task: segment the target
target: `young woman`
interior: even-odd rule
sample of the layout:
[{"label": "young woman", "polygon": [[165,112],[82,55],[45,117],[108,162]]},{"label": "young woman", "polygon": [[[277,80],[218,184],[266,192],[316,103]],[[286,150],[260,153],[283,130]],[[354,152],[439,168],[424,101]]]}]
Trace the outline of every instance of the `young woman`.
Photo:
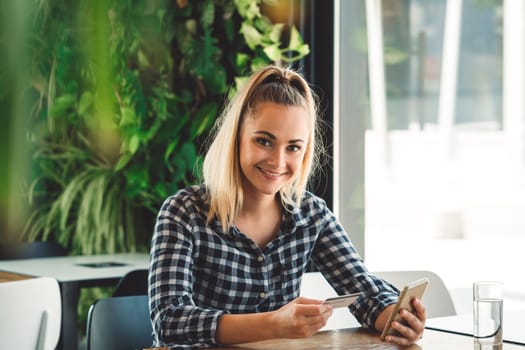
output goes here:
[{"label": "young woman", "polygon": [[[299,297],[301,277],[312,261],[339,294],[362,292],[361,296],[349,308],[364,327],[382,330],[397,298],[398,291],[386,282],[368,273],[347,234],[322,200],[306,190],[308,179],[316,160],[318,143],[316,102],[307,82],[297,73],[289,69],[269,66],[253,74],[245,85],[232,99],[221,117],[212,143],[205,157],[203,169],[204,183],[181,190],[166,200],[159,213],[152,242],[149,281],[150,310],[157,346],[184,347],[201,347],[248,342],[274,338],[300,338],[312,335],[325,325],[333,309],[322,301]],[[400,336],[388,336],[387,341],[409,345],[421,337],[426,317],[425,309],[419,300],[414,300],[415,314],[405,311],[401,313],[407,324],[393,324]]]}]

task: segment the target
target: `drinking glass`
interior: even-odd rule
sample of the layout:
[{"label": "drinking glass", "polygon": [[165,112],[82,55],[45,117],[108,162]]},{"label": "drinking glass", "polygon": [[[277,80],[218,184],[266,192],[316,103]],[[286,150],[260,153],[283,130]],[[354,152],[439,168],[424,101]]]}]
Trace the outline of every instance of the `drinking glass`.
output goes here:
[{"label": "drinking glass", "polygon": [[502,349],[502,326],[503,304],[503,283],[498,281],[479,281],[474,283],[473,288],[474,325],[473,333],[474,339],[474,350],[497,350]]}]

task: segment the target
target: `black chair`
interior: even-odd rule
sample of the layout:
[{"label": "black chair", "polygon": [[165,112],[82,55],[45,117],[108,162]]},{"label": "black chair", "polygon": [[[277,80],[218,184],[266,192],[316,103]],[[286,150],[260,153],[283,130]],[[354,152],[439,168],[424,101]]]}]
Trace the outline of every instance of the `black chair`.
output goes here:
[{"label": "black chair", "polygon": [[140,295],[136,296],[112,297],[99,300],[90,307],[88,314],[86,334],[87,344],[87,350],[128,350],[141,349],[149,347],[153,344],[153,331],[150,319],[148,301],[147,295]]},{"label": "black chair", "polygon": [[35,241],[33,242],[27,242],[12,244],[0,245],[0,260],[26,259],[59,256],[66,256],[68,253],[67,249],[55,241]]},{"label": "black chair", "polygon": [[129,272],[120,279],[113,292],[112,296],[115,297],[123,296],[144,295],[148,293],[148,269],[140,269],[138,270],[134,270]]}]

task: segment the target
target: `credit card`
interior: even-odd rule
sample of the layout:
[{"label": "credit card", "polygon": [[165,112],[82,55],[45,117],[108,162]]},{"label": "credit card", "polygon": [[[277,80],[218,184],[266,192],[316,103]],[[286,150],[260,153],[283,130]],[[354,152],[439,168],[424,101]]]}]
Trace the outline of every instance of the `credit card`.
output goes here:
[{"label": "credit card", "polygon": [[353,303],[361,294],[362,293],[351,293],[353,294],[349,294],[335,297],[329,298],[325,300],[325,303],[332,305],[333,308],[336,308],[347,307]]}]

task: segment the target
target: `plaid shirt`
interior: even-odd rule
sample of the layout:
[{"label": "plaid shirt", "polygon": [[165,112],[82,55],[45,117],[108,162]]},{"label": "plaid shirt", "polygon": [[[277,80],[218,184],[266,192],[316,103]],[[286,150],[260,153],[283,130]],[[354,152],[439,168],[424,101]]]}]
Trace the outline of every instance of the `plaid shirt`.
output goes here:
[{"label": "plaid shirt", "polygon": [[217,346],[215,338],[218,321],[222,314],[254,313],[275,310],[299,296],[302,276],[311,260],[339,294],[362,292],[362,296],[350,306],[350,310],[364,327],[373,327],[376,318],[386,306],[396,301],[399,292],[386,282],[369,274],[347,235],[323,200],[308,192],[304,196],[301,206],[284,212],[280,230],[276,238],[265,247],[261,248],[236,228],[232,227],[227,233],[222,231],[219,221],[206,222],[209,205],[205,187],[201,185],[187,188],[168,198],[164,203],[159,213],[152,242],[150,261],[149,282],[150,309],[155,337],[155,345],[169,346],[173,348]]}]

